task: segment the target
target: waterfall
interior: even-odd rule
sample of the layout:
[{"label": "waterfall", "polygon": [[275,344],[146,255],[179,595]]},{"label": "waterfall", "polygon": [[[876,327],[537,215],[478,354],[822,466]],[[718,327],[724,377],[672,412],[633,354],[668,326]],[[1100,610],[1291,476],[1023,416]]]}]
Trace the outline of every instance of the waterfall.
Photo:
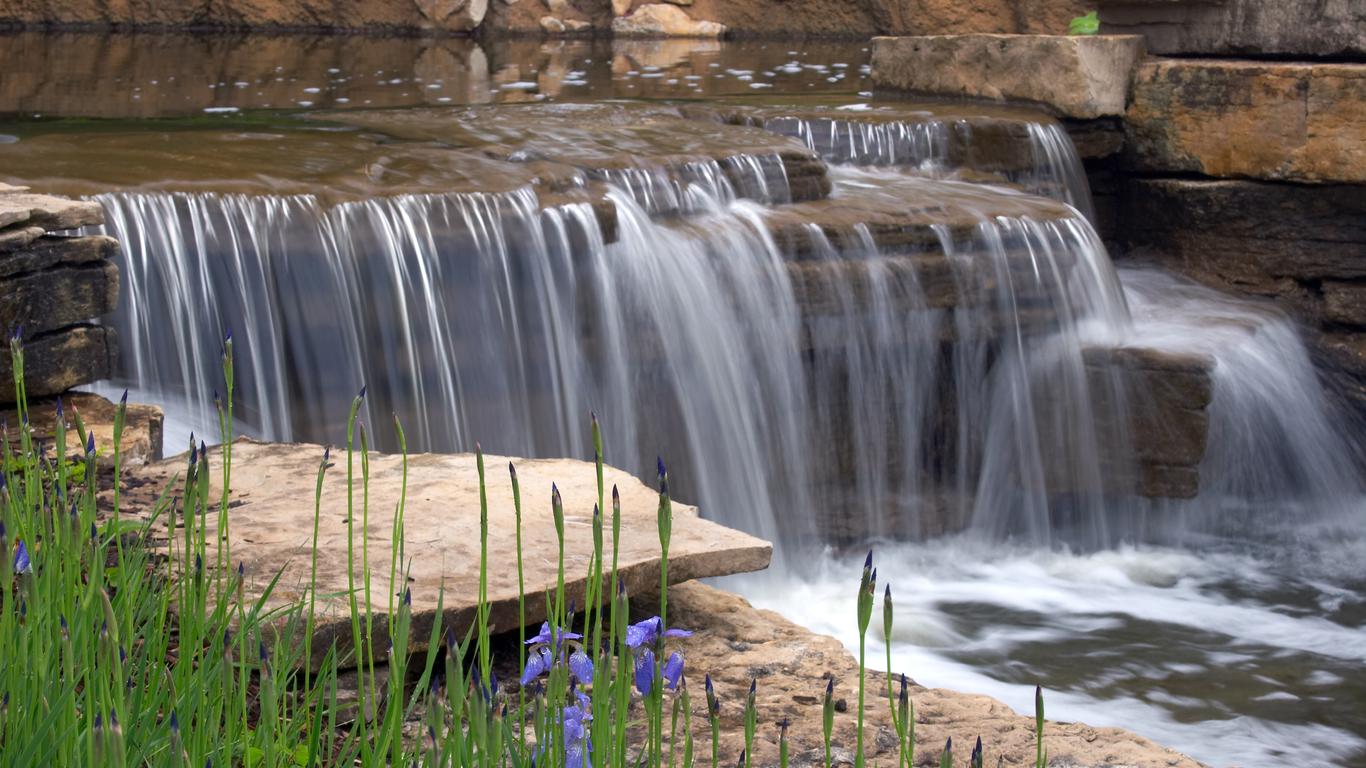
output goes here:
[{"label": "waterfall", "polygon": [[867,120],[834,116],[782,115],[754,118],[765,130],[799,139],[828,162],[864,166],[902,166],[913,168],[918,174],[938,178],[953,178],[966,167],[1002,172],[1003,179],[1016,184],[1030,193],[1061,200],[1077,208],[1090,220],[1094,220],[1089,184],[1082,163],[1064,126],[1041,115],[1029,120],[1012,119],[989,122],[978,128],[1005,135],[1005,142],[994,136],[995,142],[1018,148],[1008,159],[976,157],[976,147],[992,145],[992,141],[981,142],[974,137],[974,121],[963,118],[938,117],[925,112],[920,118]]},{"label": "waterfall", "polygon": [[[199,430],[212,430],[222,333],[234,331],[239,431],[267,439],[337,442],[351,397],[367,383],[364,417],[377,448],[396,449],[388,414],[398,417],[413,450],[488,450],[512,455],[588,457],[588,413],[602,416],[609,462],[648,479],[658,455],[669,460],[677,493],[709,514],[776,542],[788,556],[806,546],[884,538],[919,539],[966,528],[990,538],[1093,548],[1212,527],[1230,500],[1347,493],[1357,476],[1328,457],[1346,454],[1294,329],[1283,319],[1247,334],[1246,307],[1225,330],[1192,334],[1207,322],[1170,290],[1122,286],[1103,246],[1083,213],[1009,188],[949,180],[900,163],[935,144],[934,135],[886,124],[832,148],[811,122],[796,131],[822,152],[870,162],[834,167],[830,200],[792,205],[778,155],[595,171],[574,181],[580,192],[606,189],[600,201],[547,203],[530,185],[510,192],[403,195],[329,204],[315,197],[123,192],[102,195],[110,232],[123,243],[124,307],[113,318],[125,348],[120,382],[182,407]],[[1158,504],[1133,495],[1138,466],[1127,424],[1136,394],[1122,376],[1088,369],[1088,350],[1129,345],[1195,352],[1214,359],[1216,394],[1200,499]],[[1075,153],[1058,125],[1044,124],[1033,135],[1033,174],[1085,194]],[[892,229],[844,216],[850,210],[894,215]],[[1279,405],[1299,391],[1294,414]]]}]

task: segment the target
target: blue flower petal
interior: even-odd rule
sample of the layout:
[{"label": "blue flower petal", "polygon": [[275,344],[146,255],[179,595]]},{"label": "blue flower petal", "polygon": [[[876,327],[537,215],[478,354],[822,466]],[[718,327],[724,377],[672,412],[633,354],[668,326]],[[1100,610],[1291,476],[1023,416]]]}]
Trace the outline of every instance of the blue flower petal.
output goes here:
[{"label": "blue flower petal", "polygon": [[667,629],[663,634],[666,637],[677,637],[682,638],[691,637],[694,631],[676,628]]},{"label": "blue flower petal", "polygon": [[17,547],[14,559],[14,572],[17,574],[23,574],[31,571],[31,563],[28,550],[22,539],[17,541]]},{"label": "blue flower petal", "polygon": [[634,673],[634,679],[636,687],[642,695],[648,696],[652,691],[654,679],[654,669],[655,661],[653,653],[648,647],[636,657]]},{"label": "blue flower petal", "polygon": [[684,668],[684,659],[680,653],[674,652],[669,658],[664,666],[663,675],[669,689],[676,690]]},{"label": "blue flower petal", "polygon": [[594,671],[594,667],[593,663],[581,649],[571,654],[568,661],[568,665],[571,672],[581,685],[587,685],[592,682]]}]

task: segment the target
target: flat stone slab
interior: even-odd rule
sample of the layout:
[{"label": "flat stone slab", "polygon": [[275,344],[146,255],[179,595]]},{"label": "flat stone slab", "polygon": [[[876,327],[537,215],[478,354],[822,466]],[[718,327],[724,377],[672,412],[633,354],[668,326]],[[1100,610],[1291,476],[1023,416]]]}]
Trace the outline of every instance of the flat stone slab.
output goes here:
[{"label": "flat stone slab", "polygon": [[56,196],[21,192],[0,193],[0,227],[21,223],[42,228],[48,231],[63,230],[103,224],[104,216],[102,207],[97,202],[73,200]]},{"label": "flat stone slab", "polygon": [[872,77],[875,86],[934,96],[1032,102],[1045,106],[1060,116],[1086,119],[1122,115],[1127,104],[1133,72],[1144,50],[1142,37],[1105,35],[1085,36],[970,34],[873,38]]},{"label": "flat stone slab", "polygon": [[1128,157],[1137,170],[1308,182],[1366,182],[1366,64],[1295,63],[1289,62],[1160,59],[1143,63],[1136,73],[1132,103],[1127,113]]},{"label": "flat stone slab", "polygon": [[[518,619],[515,518],[507,462],[516,464],[522,491],[526,622],[535,626],[545,617],[545,591],[555,589],[557,550],[550,508],[551,484],[557,483],[565,504],[567,597],[582,607],[592,546],[591,515],[597,497],[594,464],[570,459],[515,459],[486,455],[489,518],[489,578],[490,620],[498,632],[516,628]],[[266,606],[279,607],[300,601],[307,595],[316,475],[324,447],[305,444],[270,444],[241,439],[233,445],[232,472],[231,546],[234,560],[245,561],[247,600],[254,601],[277,573],[283,573]],[[413,638],[427,637],[436,615],[438,597],[444,592],[444,621],[460,634],[475,621],[480,553],[478,485],[474,455],[417,454],[409,457],[405,520],[405,549],[413,607]],[[323,491],[319,538],[318,611],[314,658],[319,658],[334,641],[343,649],[351,646],[351,628],[347,606],[346,453],[334,451]],[[669,561],[670,582],[761,570],[768,566],[773,548],[770,543],[698,517],[696,508],[676,503]],[[658,495],[629,473],[609,467],[604,470],[607,494],[615,484],[621,492],[622,514],[619,572],[631,594],[646,594],[659,589],[660,557],[656,521]],[[391,594],[401,591],[390,583],[391,521],[403,481],[400,455],[370,455],[370,559],[373,612],[386,612]],[[186,466],[183,455],[139,470],[133,480],[154,495]],[[360,515],[360,456],[356,456],[356,516]],[[610,566],[611,538],[610,513],[604,528]],[[211,466],[221,466],[221,448],[211,449]],[[359,585],[363,576],[358,555],[354,573]],[[361,520],[355,520],[359,553]],[[386,647],[383,636],[376,638],[377,648]],[[383,632],[383,621],[375,621],[376,633]]]}]

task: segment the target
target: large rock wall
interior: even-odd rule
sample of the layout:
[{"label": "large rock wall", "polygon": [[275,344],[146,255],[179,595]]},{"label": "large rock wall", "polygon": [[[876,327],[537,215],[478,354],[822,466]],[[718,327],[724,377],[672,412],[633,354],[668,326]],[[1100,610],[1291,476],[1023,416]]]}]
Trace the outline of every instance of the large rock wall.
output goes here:
[{"label": "large rock wall", "polygon": [[1366,57],[1366,0],[1099,0],[1101,21],[1108,33],[1144,34],[1152,51],[1163,54],[1228,55],[1265,55],[1307,57]]},{"label": "large rock wall", "polygon": [[147,28],[317,29],[322,30],[468,32],[483,22],[490,0],[125,0],[117,3],[104,0],[0,0],[0,25],[32,25],[41,26],[90,25]]},{"label": "large rock wall", "polygon": [[1015,33],[1064,33],[1070,19],[1088,9],[1086,0],[133,0],[112,3],[101,0],[0,0],[0,26],[107,26],[133,28],[303,29],[438,34],[478,32],[563,35],[616,34],[655,36],[783,36],[802,35],[866,37],[878,34]]}]

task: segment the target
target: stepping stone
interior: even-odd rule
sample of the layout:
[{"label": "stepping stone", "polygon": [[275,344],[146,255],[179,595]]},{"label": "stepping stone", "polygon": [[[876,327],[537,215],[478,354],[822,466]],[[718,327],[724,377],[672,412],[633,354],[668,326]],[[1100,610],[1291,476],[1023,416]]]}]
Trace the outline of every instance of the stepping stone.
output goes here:
[{"label": "stepping stone", "polygon": [[[597,494],[593,463],[569,459],[516,459],[486,455],[489,528],[488,592],[491,622],[496,632],[517,628],[518,584],[515,517],[507,464],[516,463],[522,491],[526,623],[536,627],[545,617],[545,593],[556,585],[557,543],[550,508],[551,485],[558,482],[565,508],[567,598],[583,606],[588,561],[592,551],[591,517]],[[232,445],[231,557],[245,564],[247,601],[255,601],[278,572],[282,575],[266,606],[271,609],[302,601],[308,594],[316,476],[324,447],[310,444],[269,444],[242,439]],[[443,589],[444,620],[459,636],[476,620],[480,556],[478,483],[474,455],[421,454],[409,456],[403,543],[413,604],[413,638],[428,638]],[[335,641],[344,653],[352,644],[348,610],[346,453],[334,450],[323,490],[319,537],[317,625],[313,638],[314,658],[318,660]],[[671,583],[765,569],[771,558],[772,544],[699,517],[696,508],[675,502],[668,574]],[[648,594],[659,589],[660,569],[656,492],[624,471],[606,466],[604,479],[609,497],[613,484],[621,491],[622,513],[619,572],[631,595]],[[390,583],[391,524],[404,473],[401,456],[372,453],[369,461],[371,610],[383,615],[401,587]],[[185,466],[184,455],[140,469],[130,479],[143,493],[158,494]],[[360,456],[355,457],[356,577],[361,584]],[[210,459],[215,496],[223,452],[215,447]],[[374,621],[378,649],[386,647],[385,621]],[[605,521],[605,550],[611,566],[611,511]]]}]

